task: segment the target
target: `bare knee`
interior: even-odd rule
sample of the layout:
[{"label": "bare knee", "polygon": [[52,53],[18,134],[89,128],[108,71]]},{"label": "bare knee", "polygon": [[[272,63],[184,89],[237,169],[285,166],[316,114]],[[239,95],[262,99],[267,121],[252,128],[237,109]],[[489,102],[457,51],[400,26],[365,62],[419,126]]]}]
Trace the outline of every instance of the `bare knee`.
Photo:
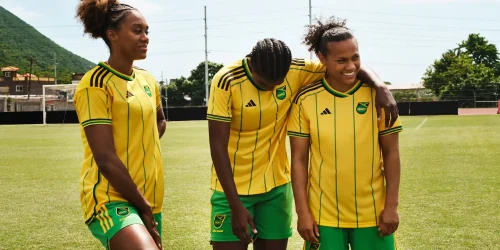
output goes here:
[{"label": "bare knee", "polygon": [[155,243],[153,239],[147,230],[146,227],[140,224],[135,224],[124,228],[114,235],[110,241],[110,249],[113,250],[157,250],[158,248]]}]

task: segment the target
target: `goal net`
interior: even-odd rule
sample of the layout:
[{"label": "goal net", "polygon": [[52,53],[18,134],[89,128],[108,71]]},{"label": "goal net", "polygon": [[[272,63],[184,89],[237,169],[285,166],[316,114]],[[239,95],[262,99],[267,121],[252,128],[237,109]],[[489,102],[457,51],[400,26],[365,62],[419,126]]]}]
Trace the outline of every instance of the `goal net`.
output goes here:
[{"label": "goal net", "polygon": [[77,84],[60,84],[58,85],[44,85],[43,88],[42,111],[43,109],[43,124],[47,125],[47,119],[48,115],[51,123],[57,123],[61,124],[65,123],[67,111],[75,111],[73,100]]}]

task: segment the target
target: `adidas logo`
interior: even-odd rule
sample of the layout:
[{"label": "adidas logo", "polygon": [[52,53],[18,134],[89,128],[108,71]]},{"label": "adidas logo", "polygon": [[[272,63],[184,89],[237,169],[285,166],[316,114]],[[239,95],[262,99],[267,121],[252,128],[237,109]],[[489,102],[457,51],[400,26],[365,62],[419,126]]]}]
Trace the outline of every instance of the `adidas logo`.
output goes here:
[{"label": "adidas logo", "polygon": [[131,92],[127,91],[126,97],[129,98],[133,96],[134,96]]},{"label": "adidas logo", "polygon": [[255,101],[251,100],[247,103],[246,107],[253,107],[258,106],[253,102]]},{"label": "adidas logo", "polygon": [[330,110],[327,108],[320,114],[322,115],[326,115],[331,114]]}]

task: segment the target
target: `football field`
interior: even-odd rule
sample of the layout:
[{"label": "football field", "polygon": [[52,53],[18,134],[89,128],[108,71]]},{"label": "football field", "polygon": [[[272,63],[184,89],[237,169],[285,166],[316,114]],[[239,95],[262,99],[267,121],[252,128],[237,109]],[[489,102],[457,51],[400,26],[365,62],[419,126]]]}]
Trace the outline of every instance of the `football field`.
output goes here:
[{"label": "football field", "polygon": [[[400,146],[402,173],[399,210],[401,223],[397,235],[398,249],[408,250],[413,249],[500,249],[500,115],[477,116],[402,117],[404,130],[400,135]],[[79,186],[80,164],[83,156],[78,125],[23,125],[19,126],[0,126],[0,249],[103,249],[84,224],[79,199]],[[193,122],[168,122],[166,134],[162,139],[163,160],[165,171],[165,201],[163,211],[163,241],[165,249],[211,249],[209,244],[210,206],[209,199],[211,192],[209,188],[211,164],[206,120]],[[303,243],[295,230],[288,249],[301,249]]]}]

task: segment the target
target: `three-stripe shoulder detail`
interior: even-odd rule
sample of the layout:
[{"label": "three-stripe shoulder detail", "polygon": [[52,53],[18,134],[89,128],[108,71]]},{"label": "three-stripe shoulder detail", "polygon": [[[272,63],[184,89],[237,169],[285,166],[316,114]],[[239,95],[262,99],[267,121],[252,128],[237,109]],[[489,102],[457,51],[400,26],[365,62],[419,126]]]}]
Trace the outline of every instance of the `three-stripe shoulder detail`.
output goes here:
[{"label": "three-stripe shoulder detail", "polygon": [[223,90],[228,91],[231,84],[231,81],[238,79],[239,79],[246,76],[245,73],[243,66],[242,66],[235,68],[223,74],[218,83],[217,84],[217,88],[219,88]]},{"label": "three-stripe shoulder detail", "polygon": [[93,73],[91,76],[90,81],[90,87],[104,88],[104,80],[108,75],[110,73],[106,68],[99,66]]},{"label": "three-stripe shoulder detail", "polygon": [[319,89],[323,88],[321,81],[318,81],[314,83],[306,86],[302,88],[298,94],[296,96],[293,101],[293,103],[297,104],[301,97],[302,97],[306,94]]},{"label": "three-stripe shoulder detail", "polygon": [[295,58],[293,59],[292,60],[291,65],[298,66],[305,66],[305,60],[300,58]]}]

